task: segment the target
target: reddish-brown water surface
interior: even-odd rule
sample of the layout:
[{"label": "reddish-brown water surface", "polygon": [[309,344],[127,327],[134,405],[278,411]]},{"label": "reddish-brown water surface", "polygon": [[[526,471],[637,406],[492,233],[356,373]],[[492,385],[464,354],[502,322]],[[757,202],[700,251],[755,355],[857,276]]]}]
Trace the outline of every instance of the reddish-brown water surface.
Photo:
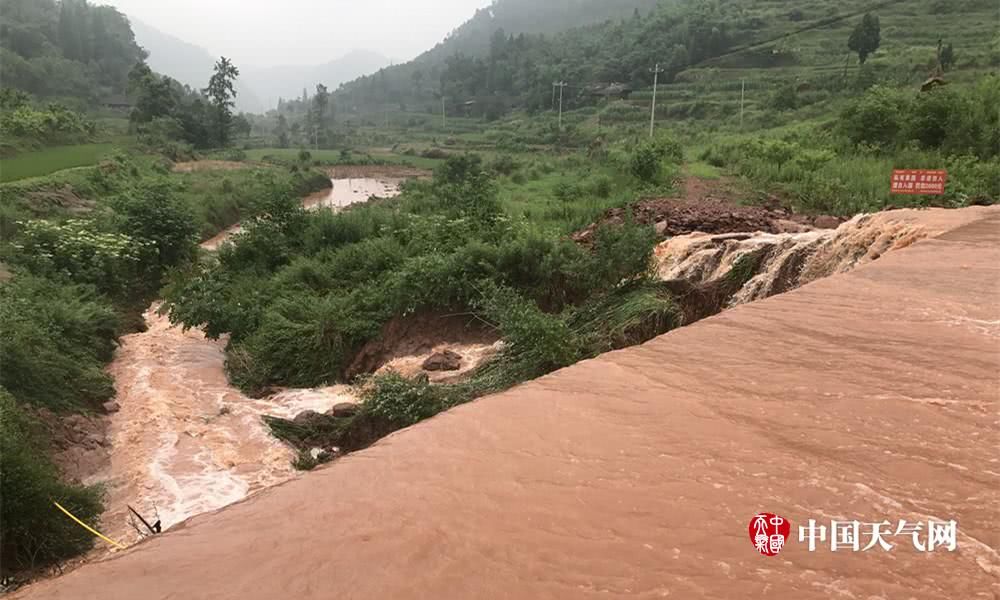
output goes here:
[{"label": "reddish-brown water surface", "polygon": [[[134,548],[21,592],[22,599],[117,600],[187,598],[258,600],[295,599],[764,598],[797,599],[996,598],[1000,571],[1000,458],[997,454],[1000,369],[1000,210],[973,207],[959,211],[898,211],[878,218],[919,227],[930,237],[845,273],[821,279],[789,293],[735,308],[642,345],[599,357],[437,416],[311,474],[259,493],[223,510],[193,518]],[[761,510],[791,519],[793,535],[809,520],[958,521],[958,550],[922,553],[897,537],[893,551],[810,551],[793,539],[777,558],[759,556],[747,537],[747,523]],[[183,396],[212,383],[214,375],[169,369],[162,377]],[[214,436],[211,424],[192,423],[195,432]]]}]

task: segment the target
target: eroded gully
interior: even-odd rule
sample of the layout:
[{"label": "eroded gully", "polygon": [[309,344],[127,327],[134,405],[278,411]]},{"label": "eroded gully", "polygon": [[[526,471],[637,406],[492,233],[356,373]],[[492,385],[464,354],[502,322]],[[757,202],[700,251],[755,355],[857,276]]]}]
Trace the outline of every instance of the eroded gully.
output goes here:
[{"label": "eroded gully", "polygon": [[[290,418],[306,410],[324,412],[336,404],[354,399],[348,386],[339,386],[307,390],[284,390],[263,399],[248,398],[230,384],[224,372],[225,340],[209,340],[198,329],[186,330],[172,325],[156,303],[144,314],[148,330],[125,336],[108,371],[115,380],[119,410],[110,416],[107,437],[109,457],[102,471],[88,475],[86,483],[102,483],[106,489],[106,511],[101,521],[106,533],[128,545],[139,540],[139,533],[130,523],[128,505],[149,517],[161,519],[164,529],[195,515],[222,508],[257,491],[295,477],[292,450],[271,436],[261,418],[262,414]],[[375,196],[387,197],[399,194],[399,179],[334,179],[332,188],[305,198],[302,204],[310,209],[339,209]],[[237,225],[201,245],[212,252],[240,230]]]}]

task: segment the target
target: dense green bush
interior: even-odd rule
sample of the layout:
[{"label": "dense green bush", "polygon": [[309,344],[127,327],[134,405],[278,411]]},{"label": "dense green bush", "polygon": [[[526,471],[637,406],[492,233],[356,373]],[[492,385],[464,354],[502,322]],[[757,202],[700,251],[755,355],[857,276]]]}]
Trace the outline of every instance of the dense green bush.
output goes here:
[{"label": "dense green bush", "polygon": [[245,389],[259,392],[273,385],[315,385],[339,380],[359,347],[376,336],[390,318],[419,311],[463,311],[480,303],[484,284],[514,289],[539,311],[554,313],[647,272],[654,241],[651,228],[628,226],[600,230],[590,251],[508,217],[499,201],[497,187],[475,155],[454,156],[440,167],[433,183],[414,183],[396,201],[359,206],[340,214],[308,214],[292,206],[272,207],[220,252],[218,264],[204,266],[171,284],[166,295],[174,321],[203,328],[211,337],[231,333],[228,367],[232,379]]},{"label": "dense green bush", "polygon": [[912,94],[882,86],[877,86],[847,107],[842,114],[840,122],[844,132],[850,141],[856,144],[864,143],[888,146],[896,143],[905,130],[905,120],[912,103]]},{"label": "dense green bush", "polygon": [[4,333],[2,340],[3,367],[0,371],[0,384],[22,402],[27,402],[57,410],[77,409],[98,406],[114,394],[110,377],[103,371],[103,364],[110,359],[116,344],[119,320],[115,312],[90,286],[61,284],[19,272],[11,281],[0,284],[0,328]]},{"label": "dense green bush", "polygon": [[93,546],[93,536],[59,512],[52,502],[57,502],[84,521],[93,524],[102,512],[99,489],[83,487],[61,483],[57,468],[49,461],[40,429],[22,410],[7,391],[0,386],[0,474],[0,545],[0,564],[5,575],[17,569],[30,569],[45,566],[87,551]]},{"label": "dense green bush", "polygon": [[33,273],[56,279],[65,279],[72,282],[93,285],[103,293],[116,297],[123,297],[136,285],[140,283],[139,272],[143,254],[147,249],[147,242],[119,233],[102,231],[101,225],[91,220],[72,219],[61,223],[43,220],[33,220],[21,223],[19,234],[13,245],[14,250],[9,259],[13,264],[23,266]]},{"label": "dense green bush", "polygon": [[928,149],[940,149],[949,154],[974,154],[986,160],[1000,154],[1000,119],[995,108],[1000,101],[1000,76],[990,75],[969,86],[945,86],[915,95],[909,92],[882,87],[875,87],[846,108],[841,116],[840,127],[852,144],[877,145],[887,149],[901,148],[913,141]]},{"label": "dense green bush", "polygon": [[172,184],[166,179],[151,178],[112,199],[110,203],[116,214],[116,229],[127,233],[149,251],[144,261],[149,280],[157,284],[165,270],[190,260],[195,253],[198,234],[194,212],[174,192]]},{"label": "dense green bush", "polygon": [[406,427],[417,423],[436,414],[446,408],[443,395],[439,390],[423,382],[407,379],[393,372],[373,379],[372,384],[362,388],[362,409],[367,415],[383,421],[395,429]]},{"label": "dense green bush", "polygon": [[658,179],[661,172],[661,157],[657,148],[652,144],[641,144],[633,152],[630,161],[630,171],[636,178],[645,183],[655,183]]},{"label": "dense green bush", "polygon": [[33,107],[28,96],[14,89],[6,88],[0,92],[0,135],[7,141],[15,140],[28,146],[81,143],[92,139],[96,132],[96,125],[92,120],[57,103],[51,103],[42,108]]}]

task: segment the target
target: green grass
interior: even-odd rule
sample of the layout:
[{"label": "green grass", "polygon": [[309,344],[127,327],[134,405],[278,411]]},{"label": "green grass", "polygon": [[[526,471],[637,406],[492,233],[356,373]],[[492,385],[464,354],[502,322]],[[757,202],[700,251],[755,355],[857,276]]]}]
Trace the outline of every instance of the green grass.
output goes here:
[{"label": "green grass", "polygon": [[[324,164],[364,164],[368,157],[381,164],[402,165],[431,170],[441,164],[444,160],[424,158],[418,155],[413,156],[395,153],[386,148],[361,148],[352,151],[346,160],[342,157],[341,150],[307,149],[310,154],[312,161],[318,161]],[[271,157],[286,161],[297,161],[301,150],[297,148],[259,148],[245,151],[248,160],[260,161],[267,157]]]},{"label": "green grass", "polygon": [[691,162],[686,165],[686,168],[688,175],[703,179],[719,179],[722,175],[721,170],[714,166],[705,162],[697,161],[695,162]]},{"label": "green grass", "polygon": [[116,145],[112,143],[98,143],[55,147],[24,153],[14,157],[0,160],[0,182],[6,182],[47,175],[62,170],[77,167],[95,165],[105,156],[113,151]]}]

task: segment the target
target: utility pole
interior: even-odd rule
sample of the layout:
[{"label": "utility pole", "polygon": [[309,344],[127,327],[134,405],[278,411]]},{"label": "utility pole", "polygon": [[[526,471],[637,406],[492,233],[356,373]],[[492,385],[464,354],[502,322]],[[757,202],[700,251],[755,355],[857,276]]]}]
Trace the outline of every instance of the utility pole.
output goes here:
[{"label": "utility pole", "polygon": [[741,79],[741,88],[740,111],[740,127],[742,130],[744,119],[744,111],[745,89],[745,79]]},{"label": "utility pole", "polygon": [[650,138],[652,138],[654,134],[656,106],[656,99],[658,84],[658,75],[663,71],[660,67],[658,62],[652,71],[654,74],[654,86],[651,111],[650,124]]},{"label": "utility pole", "polygon": [[563,90],[568,84],[563,81],[552,84],[559,87],[559,106],[558,127],[561,132],[562,129],[562,124],[563,102]]},{"label": "utility pole", "polygon": [[441,100],[442,127],[445,130],[447,126],[446,121],[445,102],[445,98],[442,93]]}]

